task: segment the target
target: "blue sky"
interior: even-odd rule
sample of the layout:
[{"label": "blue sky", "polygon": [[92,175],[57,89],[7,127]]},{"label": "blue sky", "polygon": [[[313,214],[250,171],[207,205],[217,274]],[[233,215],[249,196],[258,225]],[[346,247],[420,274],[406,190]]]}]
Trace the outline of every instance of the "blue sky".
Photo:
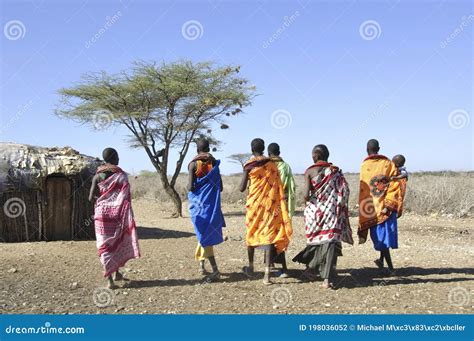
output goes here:
[{"label": "blue sky", "polygon": [[[332,161],[346,171],[357,171],[365,154],[365,143],[370,138],[379,138],[383,152],[389,156],[402,152],[406,156],[408,170],[473,170],[473,40],[474,12],[470,1],[257,1],[58,1],[1,1],[0,13],[2,29],[1,42],[0,140],[47,146],[71,146],[85,154],[100,156],[103,147],[114,146],[119,150],[122,165],[129,173],[152,168],[143,150],[128,148],[126,130],[122,128],[99,131],[56,117],[53,112],[59,101],[58,88],[74,85],[85,72],[105,70],[112,73],[128,68],[134,60],[173,61],[183,59],[242,65],[241,73],[255,85],[259,94],[243,116],[228,120],[232,129],[217,132],[224,143],[215,155],[223,160],[223,173],[239,172],[241,168],[225,159],[230,154],[248,151],[251,138],[262,137],[267,142],[280,142],[283,156],[297,173],[311,164],[311,149],[315,144],[324,143],[329,147]],[[198,36],[183,34],[183,26],[190,21],[196,22]]]}]

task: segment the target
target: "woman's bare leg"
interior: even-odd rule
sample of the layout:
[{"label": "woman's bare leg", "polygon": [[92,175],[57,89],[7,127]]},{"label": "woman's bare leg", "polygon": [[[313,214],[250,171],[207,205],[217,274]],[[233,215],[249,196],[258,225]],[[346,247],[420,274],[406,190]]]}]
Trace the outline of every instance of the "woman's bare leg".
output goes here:
[{"label": "woman's bare leg", "polygon": [[270,279],[271,275],[270,267],[271,265],[271,252],[267,252],[265,255],[265,270],[263,282],[267,285],[272,283]]}]

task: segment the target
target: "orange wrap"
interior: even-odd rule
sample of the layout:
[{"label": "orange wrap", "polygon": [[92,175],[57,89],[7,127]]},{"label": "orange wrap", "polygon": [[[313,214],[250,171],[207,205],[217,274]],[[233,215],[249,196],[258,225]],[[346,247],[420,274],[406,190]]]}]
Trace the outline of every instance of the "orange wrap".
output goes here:
[{"label": "orange wrap", "polygon": [[278,254],[286,250],[289,244],[292,233],[292,227],[284,195],[284,190],[277,167],[274,162],[264,157],[252,157],[243,168],[249,171],[249,191],[246,204],[247,211],[246,216],[246,223],[247,229],[246,240],[248,246],[275,245]]},{"label": "orange wrap", "polygon": [[400,204],[403,200],[401,189],[401,185],[399,181],[389,181],[390,178],[397,175],[397,168],[389,159],[382,155],[371,155],[365,159],[361,166],[360,175],[359,210],[359,225],[358,234],[360,244],[364,243],[367,239],[368,229],[382,223],[389,218],[389,214],[382,213],[383,208],[387,208],[391,211],[400,211]]},{"label": "orange wrap", "polygon": [[402,180],[398,180],[398,181],[400,188],[400,193],[398,205],[398,217],[401,217],[403,212],[403,208],[404,198],[406,193],[407,179],[400,179]]}]

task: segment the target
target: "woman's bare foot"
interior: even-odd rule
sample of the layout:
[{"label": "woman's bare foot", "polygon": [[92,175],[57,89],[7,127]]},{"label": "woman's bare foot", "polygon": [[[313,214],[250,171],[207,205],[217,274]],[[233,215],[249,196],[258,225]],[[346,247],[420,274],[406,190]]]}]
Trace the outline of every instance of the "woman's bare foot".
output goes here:
[{"label": "woman's bare foot", "polygon": [[108,278],[108,282],[107,280],[108,284],[107,287],[108,289],[112,289],[112,290],[117,288],[117,287],[114,282],[111,274]]},{"label": "woman's bare foot", "polygon": [[115,272],[114,280],[117,281],[126,280],[122,274],[118,271]]},{"label": "woman's bare foot", "polygon": [[335,289],[333,283],[329,282],[329,280],[325,279],[321,285],[324,289],[330,289],[334,290]]},{"label": "woman's bare foot", "polygon": [[374,262],[379,269],[383,269],[384,267],[382,261],[380,259],[376,259],[375,261],[374,259]]},{"label": "woman's bare foot", "polygon": [[270,279],[271,273],[270,274],[270,269],[266,269],[264,275],[263,282],[265,285],[269,285],[273,284]]},{"label": "woman's bare foot", "polygon": [[201,275],[205,275],[207,272],[205,268],[205,263],[202,259],[202,261],[200,261],[199,268],[199,272]]},{"label": "woman's bare foot", "polygon": [[385,269],[383,273],[382,272],[383,275],[388,277],[395,276],[396,274],[396,270],[393,268],[387,268],[389,269]]},{"label": "woman's bare foot", "polygon": [[206,277],[206,281],[208,282],[212,282],[216,281],[220,279],[220,272],[217,270],[215,271]]},{"label": "woman's bare foot", "polygon": [[254,270],[254,268],[250,266],[244,266],[242,269],[242,270],[247,277],[251,278],[255,277]]}]

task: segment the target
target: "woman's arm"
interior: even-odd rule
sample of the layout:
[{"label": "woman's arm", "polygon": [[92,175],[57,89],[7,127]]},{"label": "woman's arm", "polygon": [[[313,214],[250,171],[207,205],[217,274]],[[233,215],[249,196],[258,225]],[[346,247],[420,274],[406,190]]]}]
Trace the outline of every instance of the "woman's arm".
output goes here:
[{"label": "woman's arm", "polygon": [[88,198],[90,202],[94,202],[98,196],[98,185],[97,187],[98,179],[98,174],[97,174],[92,178],[92,182],[89,194],[89,198]]},{"label": "woman's arm", "polygon": [[188,180],[187,190],[191,192],[194,190],[195,174],[196,167],[196,163],[195,162],[191,162],[188,167],[188,173],[189,171]]},{"label": "woman's arm", "polygon": [[309,201],[310,197],[310,175],[310,171],[307,171],[304,176],[305,181],[304,188],[304,199],[305,201]]},{"label": "woman's arm", "polygon": [[248,171],[244,171],[240,186],[240,192],[245,192],[245,191],[247,188],[248,187],[249,173]]}]

